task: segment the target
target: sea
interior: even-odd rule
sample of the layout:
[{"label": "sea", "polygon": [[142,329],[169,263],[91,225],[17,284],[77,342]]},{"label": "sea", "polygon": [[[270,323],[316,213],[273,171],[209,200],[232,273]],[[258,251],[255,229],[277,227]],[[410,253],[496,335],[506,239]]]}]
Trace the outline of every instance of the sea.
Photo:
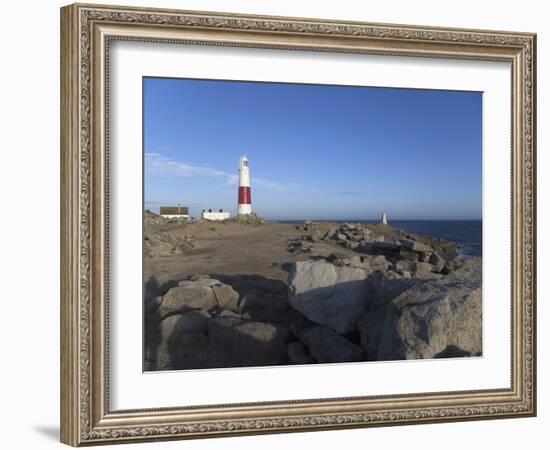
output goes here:
[{"label": "sea", "polygon": [[[425,235],[452,241],[457,244],[459,255],[462,259],[468,259],[473,257],[482,256],[482,220],[394,220],[387,223],[393,227],[402,229],[412,234]],[[380,222],[373,220],[326,220],[326,221],[338,223],[351,223],[374,224]],[[286,223],[300,223],[304,221],[296,220],[288,221],[279,220],[279,222]]]}]

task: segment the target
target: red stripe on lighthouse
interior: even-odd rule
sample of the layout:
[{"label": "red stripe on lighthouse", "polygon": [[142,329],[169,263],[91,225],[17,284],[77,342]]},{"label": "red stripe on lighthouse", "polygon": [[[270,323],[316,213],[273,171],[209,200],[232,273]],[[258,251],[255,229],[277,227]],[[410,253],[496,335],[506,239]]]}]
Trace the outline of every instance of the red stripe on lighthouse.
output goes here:
[{"label": "red stripe on lighthouse", "polygon": [[239,186],[238,200],[238,204],[251,204],[251,192],[250,187],[246,186]]}]

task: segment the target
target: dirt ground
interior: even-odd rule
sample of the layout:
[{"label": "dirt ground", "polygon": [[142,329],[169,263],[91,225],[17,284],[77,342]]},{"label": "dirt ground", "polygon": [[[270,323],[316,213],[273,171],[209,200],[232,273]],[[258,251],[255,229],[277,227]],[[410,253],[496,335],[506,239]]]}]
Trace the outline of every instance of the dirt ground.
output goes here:
[{"label": "dirt ground", "polygon": [[[167,232],[176,237],[192,236],[194,248],[186,249],[182,254],[155,258],[144,258],[144,278],[146,282],[153,276],[160,285],[174,281],[178,281],[197,274],[258,275],[287,282],[287,273],[284,269],[284,264],[309,259],[314,256],[327,256],[333,253],[353,256],[354,252],[338,245],[333,241],[319,241],[306,243],[311,249],[307,252],[298,251],[288,252],[288,243],[310,234],[293,224],[271,223],[255,226],[236,223],[197,222],[185,224],[162,224],[152,225],[156,231]],[[321,232],[328,230],[336,224],[325,223],[316,225],[317,229]]]}]

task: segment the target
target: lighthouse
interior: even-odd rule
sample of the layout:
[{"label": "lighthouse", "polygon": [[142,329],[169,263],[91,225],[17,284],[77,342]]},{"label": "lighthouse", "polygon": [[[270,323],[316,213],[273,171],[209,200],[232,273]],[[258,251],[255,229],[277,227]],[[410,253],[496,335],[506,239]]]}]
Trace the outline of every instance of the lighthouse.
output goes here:
[{"label": "lighthouse", "polygon": [[247,215],[252,213],[251,204],[251,199],[250,178],[249,171],[248,160],[245,155],[240,158],[239,175],[238,205],[238,215]]}]

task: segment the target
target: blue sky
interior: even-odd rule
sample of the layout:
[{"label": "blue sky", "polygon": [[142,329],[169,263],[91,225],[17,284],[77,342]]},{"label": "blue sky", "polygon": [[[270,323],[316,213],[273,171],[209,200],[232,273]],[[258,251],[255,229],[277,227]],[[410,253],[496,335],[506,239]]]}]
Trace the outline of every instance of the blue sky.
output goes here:
[{"label": "blue sky", "polygon": [[236,214],[238,165],[241,154],[249,158],[253,210],[261,216],[272,219],[376,219],[384,210],[390,219],[480,219],[482,211],[482,93],[469,92],[245,82],[144,78],[144,207],[157,212],[160,205],[188,205],[192,215],[198,216],[203,208],[224,209]]}]

